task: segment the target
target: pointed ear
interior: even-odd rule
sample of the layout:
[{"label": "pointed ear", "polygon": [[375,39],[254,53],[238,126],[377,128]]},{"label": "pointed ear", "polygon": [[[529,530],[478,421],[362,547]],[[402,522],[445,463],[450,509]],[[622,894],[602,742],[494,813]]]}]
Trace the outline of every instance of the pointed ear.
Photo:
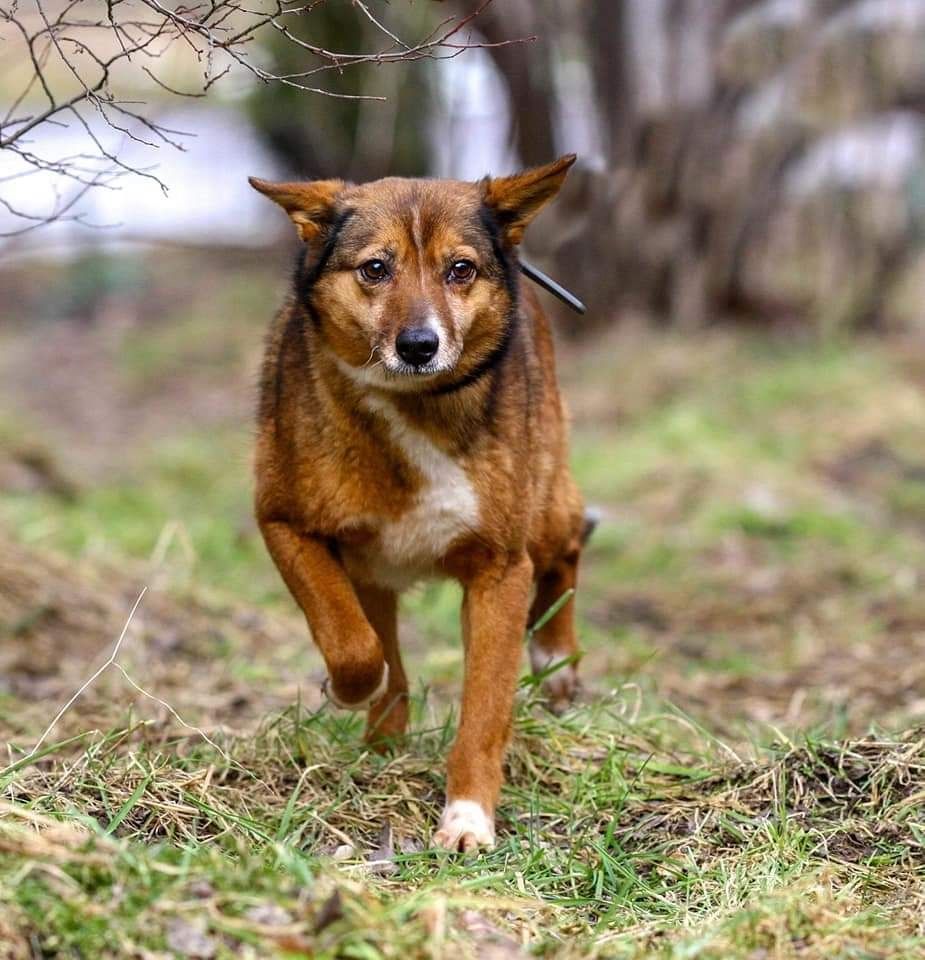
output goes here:
[{"label": "pointed ear", "polygon": [[249,183],[254,189],[268,197],[283,208],[288,214],[295,225],[303,241],[308,242],[314,239],[331,221],[335,202],[338,195],[346,186],[342,180],[326,180],[302,182],[273,183],[249,176]]},{"label": "pointed ear", "polygon": [[547,165],[531,168],[520,173],[500,178],[486,178],[482,183],[483,202],[493,211],[507,241],[512,244],[520,244],[525,228],[541,209],[557,194],[565,179],[567,172],[577,158],[574,154],[569,154]]}]

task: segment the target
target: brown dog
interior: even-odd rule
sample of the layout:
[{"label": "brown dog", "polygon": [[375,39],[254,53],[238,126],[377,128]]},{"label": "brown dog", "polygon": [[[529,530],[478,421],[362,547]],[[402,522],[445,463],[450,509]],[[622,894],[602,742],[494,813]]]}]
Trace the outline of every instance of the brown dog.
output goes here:
[{"label": "brown dog", "polygon": [[[465,675],[459,732],[448,759],[447,805],[434,838],[435,846],[466,850],[494,844],[494,821],[525,629],[574,585],[585,524],[582,503],[567,466],[567,431],[557,387],[550,327],[533,292],[519,281],[516,251],[528,223],[557,192],[575,158],[570,155],[546,166],[480,183],[392,179],[352,186],[338,180],[274,184],[252,178],[251,185],[286,209],[305,243],[292,294],[271,329],[263,368],[256,467],[256,513],[268,550],[304,614],[328,668],[328,694],[339,707],[368,710],[367,739],[376,744],[403,734],[408,718],[408,686],[398,647],[396,616],[397,594],[421,577],[453,577],[465,588],[462,611]],[[531,660],[536,672],[577,653],[571,599],[532,637]],[[573,662],[549,676],[546,687],[553,701],[568,701],[577,686]]]}]

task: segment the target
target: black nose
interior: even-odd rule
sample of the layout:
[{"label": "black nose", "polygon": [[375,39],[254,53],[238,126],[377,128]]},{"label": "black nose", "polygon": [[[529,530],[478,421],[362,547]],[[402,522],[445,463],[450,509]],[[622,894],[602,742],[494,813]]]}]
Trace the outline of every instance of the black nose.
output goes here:
[{"label": "black nose", "polygon": [[402,360],[414,366],[422,366],[432,359],[437,352],[439,345],[439,338],[437,333],[429,327],[413,327],[403,330],[396,339],[396,349]]}]

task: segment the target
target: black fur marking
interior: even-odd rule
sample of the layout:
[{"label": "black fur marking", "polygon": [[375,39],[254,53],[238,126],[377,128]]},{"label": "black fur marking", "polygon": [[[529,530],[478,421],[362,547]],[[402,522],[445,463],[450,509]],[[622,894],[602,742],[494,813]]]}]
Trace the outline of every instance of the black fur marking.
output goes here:
[{"label": "black fur marking", "polygon": [[316,329],[320,329],[321,323],[320,318],[315,307],[311,301],[307,300],[304,304],[305,313],[307,314],[313,325]]},{"label": "black fur marking", "polygon": [[501,340],[484,359],[460,379],[428,391],[429,396],[442,396],[453,393],[477,382],[494,370],[501,364],[509,351],[517,323],[517,313],[513,310],[509,315]]},{"label": "black fur marking", "polygon": [[310,268],[306,268],[306,262],[304,257],[299,261],[296,276],[296,289],[301,303],[305,303],[309,301],[312,288],[324,270],[334,252],[341,230],[355,211],[351,208],[347,208],[336,217],[332,223],[318,259]]},{"label": "black fur marking", "polygon": [[518,289],[516,273],[516,252],[513,258],[503,249],[501,242],[501,225],[495,212],[490,208],[483,204],[479,212],[479,217],[483,228],[489,239],[496,262],[502,273],[504,283],[511,300],[512,310],[516,310],[518,301]]},{"label": "black fur marking", "polygon": [[[490,384],[484,408],[485,423],[487,422],[492,433],[497,435],[496,428],[499,423],[495,415],[502,391],[504,373],[499,364],[499,368],[495,373]],[[508,349],[508,354],[515,352],[523,352],[522,337],[520,342],[513,342]],[[510,341],[517,341],[515,334],[520,332],[519,328],[515,330],[513,322],[509,328],[511,332]]]},{"label": "black fur marking", "polygon": [[355,211],[348,207],[333,220],[319,257],[310,269],[306,267],[306,251],[300,250],[297,256],[293,282],[296,294],[296,301],[284,328],[277,357],[274,381],[274,417],[280,406],[287,357],[292,350],[298,347],[305,353],[304,361],[309,361],[302,333],[306,313],[315,326],[319,326],[319,319],[310,299],[312,287],[325,268],[335,249],[341,230]]}]

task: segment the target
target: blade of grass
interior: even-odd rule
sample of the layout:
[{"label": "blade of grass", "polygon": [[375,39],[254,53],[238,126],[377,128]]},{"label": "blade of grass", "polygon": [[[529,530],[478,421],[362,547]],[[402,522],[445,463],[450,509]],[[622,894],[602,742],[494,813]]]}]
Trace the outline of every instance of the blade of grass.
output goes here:
[{"label": "blade of grass", "polygon": [[143,795],[154,776],[153,771],[140,781],[128,799],[122,806],[111,820],[103,832],[108,835],[112,834],[126,818],[131,811],[137,804]]},{"label": "blade of grass", "polygon": [[36,752],[31,753],[17,761],[0,770],[0,790],[5,789],[12,781],[13,775],[38,761],[88,737],[94,731],[85,731],[52,744]]},{"label": "blade of grass", "polygon": [[527,637],[528,639],[545,626],[568,602],[575,593],[575,589],[571,588],[563,593],[539,618],[527,631]]}]

